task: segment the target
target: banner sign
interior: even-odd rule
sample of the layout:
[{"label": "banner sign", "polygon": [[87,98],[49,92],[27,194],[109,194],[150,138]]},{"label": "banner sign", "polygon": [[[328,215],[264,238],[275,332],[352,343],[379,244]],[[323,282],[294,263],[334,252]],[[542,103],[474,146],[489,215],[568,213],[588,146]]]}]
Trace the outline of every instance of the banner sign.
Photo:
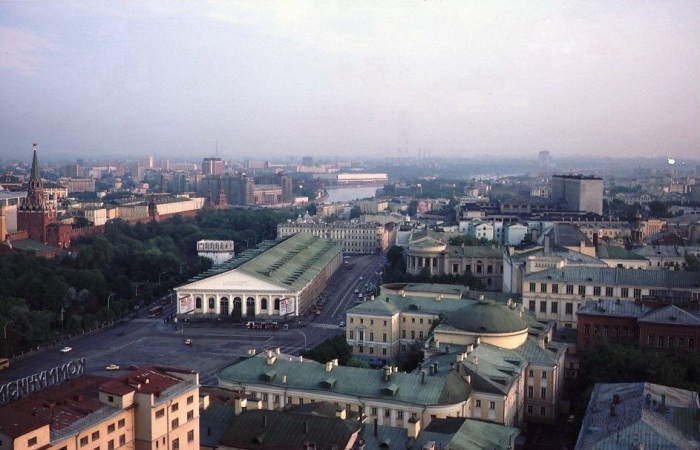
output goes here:
[{"label": "banner sign", "polygon": [[63,382],[77,377],[85,373],[86,363],[84,357],[59,366],[1,385],[0,386],[0,406],[33,393],[38,392],[46,388],[57,385]]},{"label": "banner sign", "polygon": [[179,306],[178,311],[180,314],[184,314],[188,313],[193,312],[195,308],[195,304],[194,299],[192,295],[187,295],[179,298]]}]

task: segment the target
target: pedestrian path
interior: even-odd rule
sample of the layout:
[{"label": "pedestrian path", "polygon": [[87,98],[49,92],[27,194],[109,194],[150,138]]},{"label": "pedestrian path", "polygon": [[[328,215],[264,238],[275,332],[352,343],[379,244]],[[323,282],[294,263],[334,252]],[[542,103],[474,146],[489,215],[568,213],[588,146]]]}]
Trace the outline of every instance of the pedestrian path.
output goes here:
[{"label": "pedestrian path", "polygon": [[308,327],[314,328],[331,329],[337,329],[341,328],[336,324],[318,323],[310,323],[309,322]]}]

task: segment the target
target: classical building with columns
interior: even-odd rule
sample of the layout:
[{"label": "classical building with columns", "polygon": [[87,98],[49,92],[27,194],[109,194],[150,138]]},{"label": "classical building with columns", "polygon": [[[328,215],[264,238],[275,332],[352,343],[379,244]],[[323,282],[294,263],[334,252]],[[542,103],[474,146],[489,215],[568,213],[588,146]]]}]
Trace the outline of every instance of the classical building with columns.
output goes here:
[{"label": "classical building with columns", "polygon": [[289,316],[297,316],[309,310],[325,287],[328,280],[343,263],[343,256],[340,244],[306,233],[299,233],[282,240],[267,250],[235,267],[175,288],[178,300],[177,313],[204,317],[221,316],[231,316],[235,318],[283,318]]},{"label": "classical building with columns", "polygon": [[503,254],[501,249],[490,246],[470,246],[450,245],[431,236],[427,235],[411,241],[406,250],[406,257],[407,273],[417,275],[426,270],[432,275],[445,275],[449,274],[458,275],[470,273],[480,281],[486,290],[495,291],[501,291],[503,283]]}]

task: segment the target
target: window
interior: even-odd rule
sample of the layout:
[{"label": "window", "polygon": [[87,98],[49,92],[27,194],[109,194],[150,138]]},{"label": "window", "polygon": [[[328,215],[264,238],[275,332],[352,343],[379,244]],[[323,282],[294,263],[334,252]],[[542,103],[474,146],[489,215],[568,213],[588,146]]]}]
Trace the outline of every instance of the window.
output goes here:
[{"label": "window", "polygon": [[528,386],[528,398],[533,398],[534,396],[534,387],[532,386]]},{"label": "window", "polygon": [[590,326],[589,324],[585,324],[584,327],[584,335],[590,335]]},{"label": "window", "polygon": [[36,437],[31,437],[33,438],[29,438],[28,441],[27,445],[29,446],[33,446],[37,444],[38,440],[38,438]]},{"label": "window", "polygon": [[382,355],[387,355],[387,350],[386,348],[382,348]]},{"label": "window", "polygon": [[569,315],[572,315],[573,313],[573,303],[569,302],[568,301],[565,305],[565,313]]},{"label": "window", "polygon": [[536,306],[536,302],[534,300],[530,300],[529,303],[528,307],[531,312],[535,312]]},{"label": "window", "polygon": [[374,341],[374,333],[372,332],[370,332],[369,340],[372,341]]},{"label": "window", "polygon": [[187,398],[187,405],[189,405],[193,403],[194,399],[193,395]]},{"label": "window", "polygon": [[654,335],[648,335],[648,345],[653,345],[654,343]]},{"label": "window", "polygon": [[376,407],[372,407],[371,410],[371,415],[376,416],[377,416],[377,409]]},{"label": "window", "polygon": [[534,377],[534,370],[529,370],[528,372],[528,376],[530,377]]},{"label": "window", "polygon": [[541,377],[542,379],[546,379],[547,377],[547,371],[544,371],[543,369]]},{"label": "window", "polygon": [[173,412],[178,411],[179,407],[178,403],[174,403],[171,407],[171,412]]},{"label": "window", "polygon": [[397,411],[397,419],[399,420],[403,420],[403,411]]},{"label": "window", "polygon": [[660,347],[664,347],[664,344],[665,340],[664,336],[659,336],[658,339],[658,346]]},{"label": "window", "polygon": [[495,405],[496,405],[495,401],[491,401],[489,404],[489,409],[491,410],[495,410]]},{"label": "window", "polygon": [[556,301],[552,301],[551,306],[551,313],[558,313],[558,302]]},{"label": "window", "polygon": [[566,288],[566,294],[573,295],[574,291],[574,286],[572,285],[567,285]]},{"label": "window", "polygon": [[81,447],[86,446],[88,443],[88,438],[87,436],[83,436],[82,438],[81,436],[79,443]]},{"label": "window", "polygon": [[194,441],[194,430],[189,430],[187,433],[187,439],[188,443]]},{"label": "window", "polygon": [[384,409],[384,417],[390,417],[390,414],[391,410],[389,409]]},{"label": "window", "polygon": [[364,347],[363,345],[359,345],[358,348],[358,353],[364,353]]},{"label": "window", "polygon": [[546,407],[542,406],[540,409],[540,415],[546,415]]},{"label": "window", "polygon": [[559,293],[559,285],[557,284],[553,284],[552,287],[552,293],[557,294]]},{"label": "window", "polygon": [[532,282],[530,283],[529,284],[529,292],[536,292],[536,283]]},{"label": "window", "polygon": [[611,297],[615,294],[613,292],[613,287],[606,287],[606,296]]},{"label": "window", "polygon": [[171,449],[174,450],[179,450],[179,438],[172,440],[172,444]]},{"label": "window", "polygon": [[543,388],[545,387],[541,388],[541,397],[542,399],[546,399],[547,393],[547,388]]},{"label": "window", "polygon": [[690,349],[694,349],[695,347],[694,342],[694,338],[688,338],[688,348]]},{"label": "window", "polygon": [[119,445],[121,446],[126,444],[126,436],[125,434],[121,434],[119,438]]},{"label": "window", "polygon": [[543,293],[547,293],[547,284],[545,283],[541,283],[540,288],[540,292]]},{"label": "window", "polygon": [[369,348],[369,354],[374,354],[374,348],[375,347],[371,346]]},{"label": "window", "polygon": [[415,323],[415,318],[411,318],[411,322],[414,323]]},{"label": "window", "polygon": [[114,396],[109,395],[107,398],[110,403],[114,402]]},{"label": "window", "polygon": [[385,333],[383,333],[382,342],[387,342],[387,334]]},{"label": "window", "polygon": [[115,446],[115,444],[114,440],[109,440],[107,446],[108,450],[114,450]]},{"label": "window", "polygon": [[[194,412],[195,411],[191,410],[187,412],[187,416],[186,416],[188,421],[193,419],[194,417]],[[267,396],[267,394],[264,395]]]},{"label": "window", "polygon": [[532,414],[533,412],[533,407],[532,405],[528,405],[527,410],[528,414]]},{"label": "window", "polygon": [[385,326],[387,326],[387,322],[385,319],[383,322],[383,326],[387,327]]},{"label": "window", "polygon": [[600,296],[601,294],[601,287],[599,286],[594,286],[593,291],[593,295],[596,296]]},{"label": "window", "polygon": [[173,419],[172,418],[171,425],[171,429],[175,429],[179,427],[179,419],[177,418]]},{"label": "window", "polygon": [[404,338],[405,340],[406,336],[406,330],[404,330],[406,329],[402,330],[402,338]]},{"label": "window", "polygon": [[635,299],[637,299],[641,298],[641,289],[637,288],[636,287],[633,291],[633,295]]},{"label": "window", "polygon": [[91,436],[91,440],[94,441],[99,439],[100,435],[99,431],[94,431]]},{"label": "window", "polygon": [[415,339],[415,330],[411,330],[411,339]]},{"label": "window", "polygon": [[478,398],[475,402],[475,408],[481,408],[481,400],[479,399]]},{"label": "window", "polygon": [[629,288],[621,288],[621,297],[626,298],[630,297],[629,296]]},{"label": "window", "polygon": [[578,295],[583,296],[585,296],[586,292],[586,286],[584,285],[579,285],[578,288]]},{"label": "window", "polygon": [[107,428],[108,433],[111,433],[115,431],[116,427],[114,423],[108,425],[108,430]]},{"label": "window", "polygon": [[156,411],[155,416],[156,418],[160,418],[164,416],[164,409],[160,409]]},{"label": "window", "polygon": [[545,301],[541,301],[540,304],[540,309],[539,307],[540,313],[546,313],[547,309],[547,302]]},{"label": "window", "polygon": [[354,332],[353,330],[349,330],[349,339],[354,339]]}]

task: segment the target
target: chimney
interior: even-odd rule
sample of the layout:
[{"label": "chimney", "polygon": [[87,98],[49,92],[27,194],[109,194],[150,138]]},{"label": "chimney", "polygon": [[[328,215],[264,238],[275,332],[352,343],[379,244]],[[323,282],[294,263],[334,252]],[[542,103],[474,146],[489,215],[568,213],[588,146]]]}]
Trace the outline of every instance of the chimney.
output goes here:
[{"label": "chimney", "polygon": [[275,349],[275,353],[278,355],[282,354],[281,353],[281,349],[282,348],[278,347]]},{"label": "chimney", "polygon": [[468,344],[467,343],[467,347],[466,354],[468,355],[473,352],[474,348],[474,344],[472,343]]},{"label": "chimney", "polygon": [[435,345],[435,349],[439,349],[440,344],[439,340],[436,340],[434,341]]},{"label": "chimney", "polygon": [[303,362],[303,356],[301,355],[300,354],[298,358],[299,362]]},{"label": "chimney", "polygon": [[615,417],[616,415],[616,411],[615,406],[616,405],[612,404],[610,406],[610,411],[609,413],[610,417]]},{"label": "chimney", "polygon": [[421,380],[422,384],[426,384],[426,377],[427,375],[424,369],[422,372],[421,370]]},{"label": "chimney", "polygon": [[421,430],[421,423],[420,419],[416,416],[412,416],[408,421],[408,438],[413,438],[413,439],[417,438]]},{"label": "chimney", "polygon": [[282,375],[282,383],[285,384],[287,383],[287,375]]},{"label": "chimney", "polygon": [[234,400],[234,412],[235,416],[239,416],[242,412],[244,408],[247,408],[247,399],[243,397],[236,397]]},{"label": "chimney", "polygon": [[474,345],[476,348],[479,344],[480,346],[480,338],[478,335],[474,340]]},{"label": "chimney", "polygon": [[445,353],[449,353],[450,349],[449,345],[445,346]]},{"label": "chimney", "polygon": [[325,368],[326,372],[331,372],[333,367],[333,363],[334,362],[330,361],[325,364]]},{"label": "chimney", "polygon": [[390,380],[390,376],[392,372],[392,370],[390,366],[385,366],[384,369],[384,377],[385,381],[389,381]]},{"label": "chimney", "polygon": [[337,358],[332,360],[333,366],[337,367],[339,365],[339,361]]}]

